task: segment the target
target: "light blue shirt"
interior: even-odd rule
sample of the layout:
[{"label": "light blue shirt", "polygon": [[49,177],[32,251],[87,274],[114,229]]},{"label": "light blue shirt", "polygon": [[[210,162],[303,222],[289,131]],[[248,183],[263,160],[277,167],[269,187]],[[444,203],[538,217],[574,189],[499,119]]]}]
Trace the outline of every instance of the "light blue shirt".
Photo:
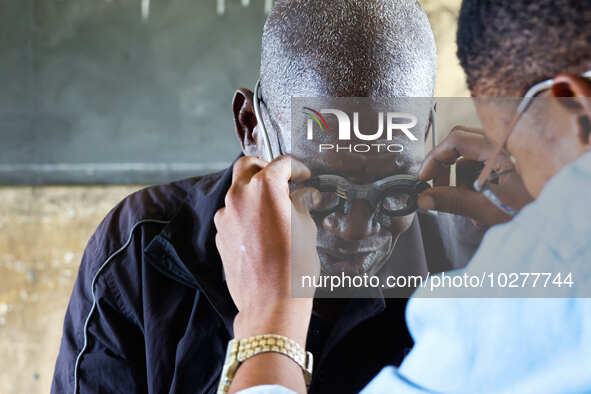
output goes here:
[{"label": "light blue shirt", "polygon": [[[415,341],[415,346],[399,368],[385,367],[361,393],[367,394],[384,393],[466,392],[523,393],[591,393],[591,250],[591,152],[567,166],[548,182],[538,199],[526,207],[509,223],[496,226],[488,231],[478,251],[466,269],[456,274],[480,275],[484,273],[527,273],[562,272],[563,276],[571,272],[574,287],[550,285],[544,289],[539,282],[534,290],[529,286],[516,289],[498,288],[483,290],[453,290],[420,288],[409,302],[406,315],[409,330]],[[244,394],[292,394],[290,390],[277,386],[260,386],[243,391]],[[516,297],[528,296],[561,298],[462,298],[483,296]]]}]

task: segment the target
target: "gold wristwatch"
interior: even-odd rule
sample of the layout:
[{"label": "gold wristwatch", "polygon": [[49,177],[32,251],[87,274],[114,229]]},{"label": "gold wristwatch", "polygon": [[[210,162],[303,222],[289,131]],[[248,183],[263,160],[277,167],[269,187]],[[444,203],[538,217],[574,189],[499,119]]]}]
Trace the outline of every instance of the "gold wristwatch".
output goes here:
[{"label": "gold wristwatch", "polygon": [[247,359],[258,354],[266,352],[274,352],[282,354],[290,358],[302,368],[306,384],[309,385],[311,380],[313,364],[313,357],[311,353],[306,351],[296,342],[286,337],[272,334],[267,334],[241,339],[233,339],[229,341],[221,377],[217,392],[219,394],[226,394],[238,367]]}]

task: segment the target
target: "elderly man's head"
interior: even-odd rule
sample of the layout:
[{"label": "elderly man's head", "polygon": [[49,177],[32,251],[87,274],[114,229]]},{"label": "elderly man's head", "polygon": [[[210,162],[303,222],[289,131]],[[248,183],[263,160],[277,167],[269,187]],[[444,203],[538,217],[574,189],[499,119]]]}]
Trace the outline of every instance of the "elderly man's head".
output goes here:
[{"label": "elderly man's head", "polygon": [[264,97],[272,115],[280,122],[289,122],[291,97],[429,97],[433,95],[436,67],[436,53],[432,31],[425,13],[415,0],[343,0],[329,1],[300,0],[278,2],[268,19],[263,34],[261,64],[261,80]]},{"label": "elderly man's head", "polygon": [[[436,50],[432,31],[426,15],[416,0],[285,0],[277,2],[266,22],[263,35],[260,78],[263,101],[263,118],[275,152],[291,153],[311,166],[313,174],[327,173],[340,175],[353,183],[362,183],[398,174],[415,174],[424,153],[424,140],[428,125],[428,108],[417,111],[418,125],[414,131],[418,140],[411,143],[404,142],[404,152],[376,155],[369,159],[363,155],[310,150],[306,138],[292,138],[292,97],[321,97],[330,102],[331,98],[360,97],[375,99],[386,97],[432,97],[434,89],[436,68]],[[378,206],[372,206],[361,200],[351,202],[349,209],[316,217],[319,230],[319,253],[325,271],[343,271],[358,273],[377,271],[387,260],[400,234],[409,228],[414,215],[396,216],[382,220],[381,205],[384,201],[379,201]],[[233,106],[237,131],[245,154],[262,156],[263,146],[253,109],[252,92],[241,88],[235,95]],[[368,167],[372,168],[372,180],[365,176]],[[311,152],[310,157],[300,157],[305,152]],[[408,136],[398,135],[400,141]]]}]

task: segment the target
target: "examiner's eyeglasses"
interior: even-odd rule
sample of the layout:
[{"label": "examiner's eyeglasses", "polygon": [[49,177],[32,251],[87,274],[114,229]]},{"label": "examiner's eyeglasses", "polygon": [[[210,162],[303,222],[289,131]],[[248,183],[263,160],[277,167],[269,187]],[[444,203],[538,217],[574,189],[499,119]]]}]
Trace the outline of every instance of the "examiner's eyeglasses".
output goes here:
[{"label": "examiner's eyeglasses", "polygon": [[[514,209],[503,203],[499,197],[490,189],[490,184],[501,176],[512,171],[504,170],[501,172],[495,171],[495,166],[498,156],[502,154],[507,141],[522,116],[532,104],[534,98],[543,92],[550,89],[554,83],[554,79],[549,79],[534,85],[527,91],[517,108],[516,114],[509,126],[506,134],[500,142],[493,154],[488,160],[479,176],[474,182],[473,186],[474,190],[480,192],[485,196],[499,209],[511,216],[514,216],[518,213]],[[591,70],[580,75],[585,78],[591,79]]]},{"label": "examiner's eyeglasses", "polygon": [[[330,174],[316,176],[306,181],[303,185],[317,188],[321,194],[321,200],[317,207],[311,211],[314,214],[326,216],[341,209],[346,215],[350,213],[352,200],[364,200],[374,209],[390,216],[404,216],[416,211],[418,195],[431,186],[427,183],[419,180],[415,175],[393,175],[368,184],[355,184],[340,176]],[[261,93],[260,80],[255,84],[254,97],[254,111],[264,144],[264,159],[269,162],[282,154],[280,145],[278,154],[274,154],[267,129],[262,116],[261,104],[264,104]],[[431,109],[431,127],[433,147],[437,142],[437,129],[434,109]]]}]

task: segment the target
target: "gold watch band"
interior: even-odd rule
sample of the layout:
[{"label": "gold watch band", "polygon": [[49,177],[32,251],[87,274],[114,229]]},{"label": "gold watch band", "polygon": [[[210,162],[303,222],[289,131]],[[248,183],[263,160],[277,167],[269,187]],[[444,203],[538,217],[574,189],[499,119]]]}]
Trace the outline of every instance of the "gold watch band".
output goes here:
[{"label": "gold watch band", "polygon": [[313,357],[311,353],[306,351],[296,342],[286,337],[273,334],[267,334],[241,339],[233,339],[229,341],[221,378],[217,393],[224,394],[228,392],[229,387],[239,365],[249,358],[261,353],[274,352],[282,354],[290,358],[302,368],[306,384],[309,385],[311,379],[313,364]]}]

